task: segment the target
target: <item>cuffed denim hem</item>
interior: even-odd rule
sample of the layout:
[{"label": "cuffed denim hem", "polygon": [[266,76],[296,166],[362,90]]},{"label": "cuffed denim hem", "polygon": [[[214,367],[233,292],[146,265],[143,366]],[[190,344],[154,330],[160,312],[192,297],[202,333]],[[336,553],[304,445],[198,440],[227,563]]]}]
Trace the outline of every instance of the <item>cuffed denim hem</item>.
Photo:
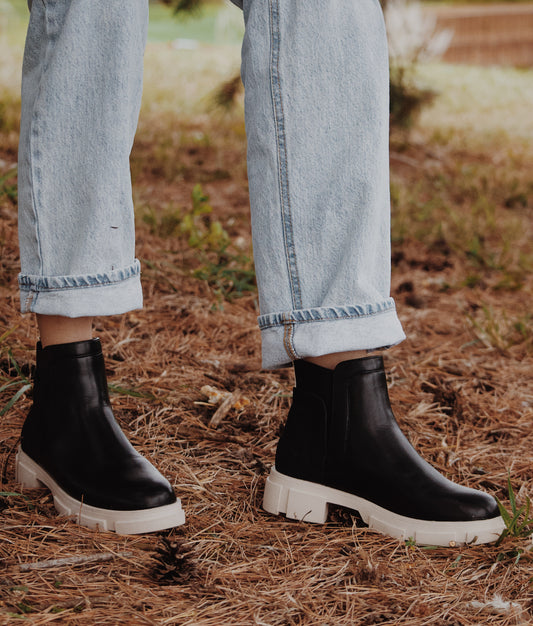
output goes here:
[{"label": "cuffed denim hem", "polygon": [[398,318],[393,300],[389,299],[377,305],[354,305],[339,307],[325,307],[292,311],[293,312],[262,315],[258,319],[261,332],[263,369],[273,369],[289,365],[294,360],[337,352],[357,350],[371,350],[395,345],[406,338]]},{"label": "cuffed denim hem", "polygon": [[114,315],[141,308],[143,302],[140,278],[140,262],[136,260],[131,266],[103,273],[85,276],[56,276],[48,277],[19,274],[19,280],[21,309],[21,313],[32,312],[45,315],[59,315],[67,317]]}]

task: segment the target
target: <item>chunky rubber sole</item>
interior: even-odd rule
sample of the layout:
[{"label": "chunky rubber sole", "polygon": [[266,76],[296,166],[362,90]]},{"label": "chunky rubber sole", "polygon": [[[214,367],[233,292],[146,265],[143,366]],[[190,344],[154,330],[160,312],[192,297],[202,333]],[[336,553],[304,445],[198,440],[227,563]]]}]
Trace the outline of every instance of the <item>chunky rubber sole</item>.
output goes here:
[{"label": "chunky rubber sole", "polygon": [[16,458],[16,479],[18,483],[27,488],[38,488],[44,485],[52,492],[56,509],[60,515],[72,516],[79,525],[103,531],[113,531],[119,534],[139,534],[152,532],[175,527],[184,524],[185,518],[179,498],[174,503],[155,508],[136,510],[114,510],[95,507],[84,503],[67,494],[48,473],[19,448]]},{"label": "chunky rubber sole", "polygon": [[411,540],[420,545],[453,546],[464,544],[478,544],[496,541],[505,527],[502,517],[484,520],[459,522],[451,521],[430,521],[411,518],[396,514],[360,497],[315,483],[292,478],[279,472],[273,467],[266,481],[263,503],[263,507],[267,512],[275,514],[285,514],[288,518],[315,523],[324,523],[327,518],[329,504],[344,506],[358,512],[366,524],[373,530],[392,537],[404,540]]}]

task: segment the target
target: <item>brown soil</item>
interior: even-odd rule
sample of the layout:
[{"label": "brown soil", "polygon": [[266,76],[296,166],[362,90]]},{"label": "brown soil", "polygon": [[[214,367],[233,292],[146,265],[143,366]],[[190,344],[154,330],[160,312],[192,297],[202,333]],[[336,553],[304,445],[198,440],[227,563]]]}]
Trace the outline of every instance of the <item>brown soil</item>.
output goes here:
[{"label": "brown soil", "polygon": [[[163,212],[167,206],[189,207],[192,185],[199,181],[232,240],[242,237],[248,250],[250,242],[243,144],[181,149],[179,172],[165,173],[151,157],[152,145],[139,138],[134,159],[135,195],[139,211],[137,255],[143,262],[145,309],[122,316],[97,320],[96,328],[105,348],[116,416],[133,443],[172,480],[187,512],[187,525],[174,531],[133,538],[82,529],[55,514],[50,496],[45,491],[32,490],[0,499],[0,623],[17,623],[22,617],[32,623],[230,625],[375,624],[454,625],[533,623],[530,541],[508,538],[500,545],[425,550],[365,530],[351,512],[334,508],[326,525],[318,526],[272,517],[261,510],[262,488],[289,404],[292,371],[261,372],[256,293],[222,303],[208,284],[190,276],[200,259],[183,237],[154,235],[141,218],[144,204]],[[488,304],[500,313],[531,310],[532,276],[527,276],[520,290],[492,290],[482,281],[471,288],[460,283],[468,271],[465,258],[446,248],[406,238],[393,249],[393,293],[409,339],[386,353],[391,395],[400,425],[423,456],[451,479],[498,495],[509,507],[506,484],[508,471],[520,503],[532,492],[533,400],[531,336],[496,345],[473,325]],[[26,375],[31,371],[36,332],[32,318],[18,314],[15,204],[4,196],[0,200],[0,327],[14,331],[1,342],[2,383],[19,378],[8,356],[8,348]],[[31,401],[28,392],[2,417],[0,453],[3,470],[2,491],[21,493],[14,479],[13,460],[19,432]],[[229,412],[216,429],[208,426],[215,409],[199,391],[206,384],[231,392],[238,390],[251,402],[242,410]],[[393,176],[404,184],[425,175],[426,149],[413,146],[392,161]],[[111,559],[27,570],[23,566],[67,557],[109,555]],[[3,391],[1,407],[14,395],[13,387]]]}]

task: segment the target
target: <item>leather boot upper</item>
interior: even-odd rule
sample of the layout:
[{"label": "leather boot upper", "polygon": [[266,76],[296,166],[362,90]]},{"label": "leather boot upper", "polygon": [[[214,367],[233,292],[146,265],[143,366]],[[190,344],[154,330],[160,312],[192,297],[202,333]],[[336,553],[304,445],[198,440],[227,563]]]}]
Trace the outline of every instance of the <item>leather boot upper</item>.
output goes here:
[{"label": "leather boot upper", "polygon": [[296,385],[293,402],[276,454],[276,469],[283,474],[317,483],[359,496],[400,515],[424,520],[447,521],[472,521],[500,516],[495,499],[482,492],[457,485],[446,478],[420,457],[400,430],[391,409],[382,357],[374,356],[340,363],[333,371],[305,361],[295,361]]},{"label": "leather boot upper", "polygon": [[176,497],[168,481],[144,458],[133,448],[116,422],[110,405],[103,357],[99,339],[37,348],[37,363],[34,387],[34,402],[22,430],[21,442],[22,450],[51,475],[58,484],[72,497],[96,507],[119,510],[134,510],[158,507],[175,502]]}]

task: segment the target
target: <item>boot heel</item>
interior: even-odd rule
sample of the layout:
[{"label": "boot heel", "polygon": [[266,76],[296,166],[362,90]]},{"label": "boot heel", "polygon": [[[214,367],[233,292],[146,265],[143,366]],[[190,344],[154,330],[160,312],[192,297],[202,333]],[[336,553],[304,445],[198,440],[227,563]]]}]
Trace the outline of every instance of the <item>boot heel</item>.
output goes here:
[{"label": "boot heel", "polygon": [[277,515],[281,513],[285,514],[288,518],[315,523],[323,523],[327,520],[328,510],[328,503],[323,497],[307,489],[304,482],[280,474],[273,468],[270,475],[266,480],[263,503],[263,507],[266,511]]},{"label": "boot heel", "polygon": [[38,478],[36,472],[32,469],[31,465],[28,461],[28,457],[19,449],[16,456],[15,468],[16,478],[16,482],[22,486],[30,489],[43,487],[43,483]]}]

